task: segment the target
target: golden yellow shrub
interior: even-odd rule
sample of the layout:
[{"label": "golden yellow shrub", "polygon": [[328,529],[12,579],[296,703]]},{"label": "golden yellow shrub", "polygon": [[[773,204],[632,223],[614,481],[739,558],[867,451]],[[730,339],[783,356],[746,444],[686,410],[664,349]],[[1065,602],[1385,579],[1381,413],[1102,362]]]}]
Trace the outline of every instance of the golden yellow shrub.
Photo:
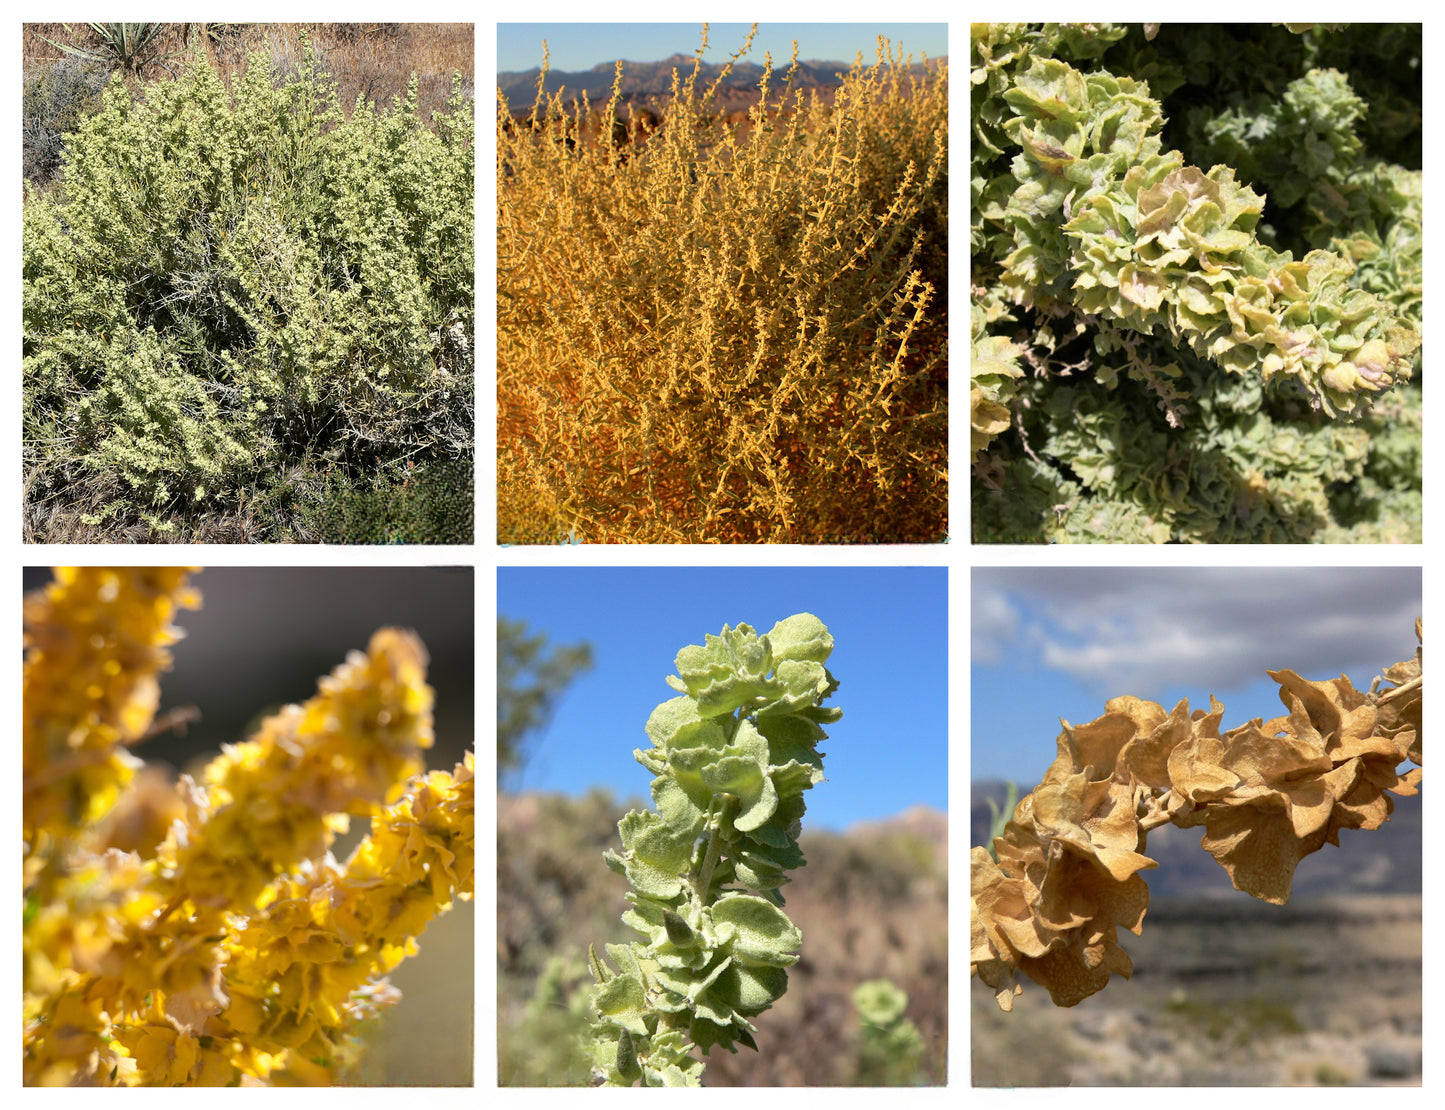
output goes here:
[{"label": "golden yellow shrub", "polygon": [[941,541],[947,528],[946,314],[947,67],[935,61],[914,69],[881,40],[874,65],[855,64],[831,102],[793,87],[791,66],[777,91],[769,59],[757,102],[744,119],[714,110],[714,85],[698,89],[698,67],[684,80],[678,76],[659,124],[635,110],[619,111],[621,62],[610,102],[599,114],[583,99],[569,108],[559,93],[518,115],[498,93],[498,539],[505,542],[872,542]]}]

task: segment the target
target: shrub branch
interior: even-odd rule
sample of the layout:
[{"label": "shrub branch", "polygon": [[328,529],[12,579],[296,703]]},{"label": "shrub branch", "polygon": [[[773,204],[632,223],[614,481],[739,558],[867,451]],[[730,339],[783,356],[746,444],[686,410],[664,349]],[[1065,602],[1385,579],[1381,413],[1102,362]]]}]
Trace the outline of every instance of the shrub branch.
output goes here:
[{"label": "shrub branch", "polygon": [[1393,795],[1415,795],[1422,779],[1422,651],[1386,669],[1363,694],[1346,677],[1311,683],[1290,670],[1271,671],[1288,714],[1219,732],[1225,708],[1212,697],[1210,711],[1190,711],[1184,699],[1170,713],[1157,703],[1127,696],[1108,701],[1105,715],[1077,728],[1064,721],[1056,760],[1038,787],[1019,802],[1001,836],[971,852],[971,972],[995,990],[1001,1009],[1011,1010],[1020,971],[1047,989],[1056,1005],[1072,1006],[1103,988],[1115,973],[1129,978],[1133,964],[1116,939],[1119,927],[1140,934],[1149,892],[1139,872],[1158,865],[1145,854],[1147,832],[1166,824],[1205,828],[1202,844],[1227,871],[1235,888],[1275,905],[1287,902],[1298,861],[1329,843],[1337,846],[1342,829],[1376,829],[1390,818]]}]

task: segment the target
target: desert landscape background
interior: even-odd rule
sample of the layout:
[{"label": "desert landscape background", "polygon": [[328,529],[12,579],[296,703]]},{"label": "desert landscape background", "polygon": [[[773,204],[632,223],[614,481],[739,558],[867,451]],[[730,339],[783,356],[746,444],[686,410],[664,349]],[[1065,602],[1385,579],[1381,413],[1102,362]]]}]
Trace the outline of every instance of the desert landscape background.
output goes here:
[{"label": "desert landscape background", "polygon": [[[947,820],[943,813],[920,806],[886,822],[856,825],[843,834],[804,832],[801,843],[808,862],[784,890],[787,912],[805,936],[800,961],[789,973],[789,989],[774,1007],[756,1019],[759,1052],[715,1053],[707,1060],[706,1086],[838,1086],[862,1083],[866,1078],[857,1049],[859,1021],[850,996],[855,985],[885,977],[908,994],[907,1016],[923,1035],[924,1051],[916,1069],[888,1080],[906,1086],[944,1083],[948,1035]],[[627,808],[647,808],[640,798],[622,804],[600,789],[583,798],[536,792],[498,795],[497,931],[499,1085],[506,1086],[588,1085],[588,1064],[579,1051],[591,978],[586,969],[587,945],[632,941],[637,935],[620,923],[627,883],[602,864],[602,852],[617,845],[616,822]]]},{"label": "desert landscape background", "polygon": [[[656,62],[625,61],[621,79],[618,117],[627,120],[629,105],[660,113],[669,99],[673,70],[684,82],[694,69],[694,55],[677,53]],[[609,61],[581,71],[548,70],[543,86],[544,97],[563,89],[568,102],[585,94],[594,106],[605,105],[613,87],[615,64]],[[741,59],[718,86],[712,106],[722,115],[745,114],[757,102],[759,83],[764,74],[764,65]],[[824,103],[831,104],[834,93],[841,85],[852,61],[799,61],[793,80],[793,88],[818,95]],[[498,84],[515,119],[529,114],[536,95],[540,66],[525,71],[498,73]],[[725,67],[720,63],[704,63],[698,70],[699,92],[717,80]],[[781,99],[782,76],[788,71],[788,58],[774,59],[772,104]],[[921,78],[926,74],[921,61],[908,68],[912,75]],[[933,61],[948,62],[946,55]]]}]

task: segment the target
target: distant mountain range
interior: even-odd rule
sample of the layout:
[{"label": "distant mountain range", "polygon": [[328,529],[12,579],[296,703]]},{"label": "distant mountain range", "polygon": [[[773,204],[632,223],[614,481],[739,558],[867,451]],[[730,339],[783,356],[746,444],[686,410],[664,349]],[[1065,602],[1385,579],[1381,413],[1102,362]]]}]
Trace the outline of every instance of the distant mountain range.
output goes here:
[{"label": "distant mountain range", "polygon": [[[680,81],[685,83],[693,68],[694,56],[679,53],[659,62],[624,61],[621,91],[624,102],[653,103],[669,96],[673,72],[676,68]],[[548,70],[543,90],[550,95],[563,88],[568,101],[585,91],[592,102],[605,101],[611,93],[616,63],[607,61],[584,71]],[[851,69],[851,62],[800,61],[793,83],[796,89],[816,89],[827,96],[842,83],[842,77]],[[756,62],[739,62],[719,89],[720,102],[729,108],[740,99],[754,100],[765,68]],[[530,108],[536,95],[539,67],[523,72],[498,73],[498,85],[514,114]],[[699,94],[722,72],[723,63],[704,63],[698,73]],[[776,91],[788,67],[787,58],[775,63],[771,85]],[[922,74],[923,65],[915,63],[913,70]]]},{"label": "distant mountain range", "polygon": [[[1292,896],[1419,894],[1422,888],[1423,830],[1421,793],[1409,798],[1391,795],[1395,807],[1389,821],[1377,831],[1344,830],[1338,847],[1328,844],[1302,861],[1295,872]],[[1166,825],[1148,834],[1146,854],[1159,862],[1158,868],[1140,872],[1154,897],[1199,896],[1244,897],[1234,890],[1226,872],[1200,845],[1204,828],[1180,829]],[[992,815],[986,800],[992,798],[1001,808],[1006,796],[1006,784],[998,781],[973,782],[970,815],[970,847],[986,843]]]}]

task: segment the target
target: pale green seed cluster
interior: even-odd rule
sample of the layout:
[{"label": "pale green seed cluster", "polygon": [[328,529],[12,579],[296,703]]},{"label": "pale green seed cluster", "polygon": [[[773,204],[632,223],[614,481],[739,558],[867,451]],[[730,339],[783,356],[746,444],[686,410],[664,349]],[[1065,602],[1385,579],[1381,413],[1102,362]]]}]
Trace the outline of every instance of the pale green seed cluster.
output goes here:
[{"label": "pale green seed cluster", "polygon": [[619,824],[623,851],[606,853],[609,866],[627,877],[633,888],[623,921],[647,939],[627,945],[606,945],[615,969],[591,952],[594,1074],[607,1085],[685,1086],[698,1085],[704,1066],[695,1049],[757,1047],[751,1020],[787,990],[787,968],[795,964],[803,936],[782,910],[786,872],[804,863],[797,841],[805,808],[802,793],[824,779],[818,744],[827,737],[820,725],[838,720],[842,710],[821,706],[839,685],[824,665],[834,645],[826,626],[809,613],[782,620],[762,637],[744,623],[679,652],[673,687],[686,693],[659,705],[646,724],[653,747],[634,756],[652,772],[655,812],[629,812]]},{"label": "pale green seed cluster", "polygon": [[[977,540],[1012,542],[1326,542],[1416,539],[1419,519],[1422,174],[1388,159],[1411,159],[1407,136],[1419,132],[1409,75],[1419,38],[1385,29],[1212,28],[1189,34],[1156,25],[978,24],[973,27],[971,224],[973,524]],[[1179,86],[1189,86],[1175,118],[1165,119],[1163,102]]]},{"label": "pale green seed cluster", "polygon": [[1003,129],[1020,151],[1011,166],[1016,188],[1002,215],[1016,246],[1004,262],[1003,282],[1021,303],[1066,293],[1077,309],[1152,335],[1156,329],[1227,370],[1270,378],[1284,373],[1301,381],[1327,413],[1355,411],[1360,398],[1410,376],[1409,358],[1420,341],[1379,298],[1348,284],[1354,265],[1329,251],[1312,251],[1300,261],[1266,246],[1255,237],[1265,199],[1237,181],[1233,169],[1218,165],[1206,173],[1161,148],[1159,109],[1141,83],[1103,73],[1085,74],[1059,59],[1033,59],[1003,96],[1012,113]]}]

